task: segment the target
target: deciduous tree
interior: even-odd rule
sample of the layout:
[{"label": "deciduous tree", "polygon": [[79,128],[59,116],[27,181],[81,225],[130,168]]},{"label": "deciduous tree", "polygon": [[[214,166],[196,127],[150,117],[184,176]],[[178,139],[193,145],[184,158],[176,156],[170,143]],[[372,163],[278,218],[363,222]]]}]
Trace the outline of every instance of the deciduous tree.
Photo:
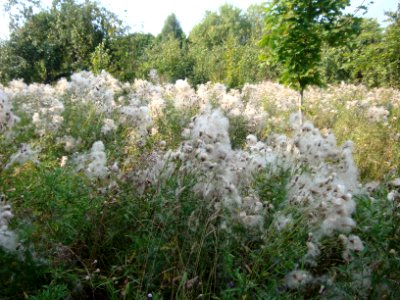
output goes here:
[{"label": "deciduous tree", "polygon": [[280,77],[281,82],[300,91],[299,109],[300,121],[301,120],[303,101],[303,92],[308,85],[320,85],[322,84],[319,66],[321,59],[321,50],[324,43],[336,44],[342,38],[348,27],[343,17],[343,9],[350,4],[350,0],[271,0],[266,9],[266,23],[265,32],[261,44],[267,48],[269,59],[279,64],[281,72]]}]

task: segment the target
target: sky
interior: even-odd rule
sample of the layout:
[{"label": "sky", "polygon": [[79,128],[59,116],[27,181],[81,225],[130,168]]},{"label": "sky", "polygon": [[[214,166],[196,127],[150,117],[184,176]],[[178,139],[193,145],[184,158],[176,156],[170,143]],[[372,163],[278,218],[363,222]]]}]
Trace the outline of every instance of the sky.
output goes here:
[{"label": "sky", "polygon": [[[220,6],[227,3],[244,10],[251,4],[262,4],[266,0],[128,0],[99,0],[100,4],[117,15],[129,27],[131,32],[135,32],[152,33],[154,36],[161,32],[164,22],[168,15],[175,13],[176,16],[186,34],[188,34],[194,25],[200,22],[203,18],[206,11],[217,11]],[[388,11],[395,11],[400,0],[374,0],[374,3],[369,5],[368,13],[364,17],[376,18],[384,26],[385,17],[383,12]],[[0,14],[0,39],[6,39],[8,36],[8,19],[6,14],[1,9]],[[355,11],[357,6],[363,4],[367,4],[372,0],[351,0],[351,6],[346,11],[351,13]],[[42,0],[43,5],[50,5],[52,0]],[[0,7],[2,7],[5,0],[0,0]],[[361,16],[359,12],[358,16]]]}]

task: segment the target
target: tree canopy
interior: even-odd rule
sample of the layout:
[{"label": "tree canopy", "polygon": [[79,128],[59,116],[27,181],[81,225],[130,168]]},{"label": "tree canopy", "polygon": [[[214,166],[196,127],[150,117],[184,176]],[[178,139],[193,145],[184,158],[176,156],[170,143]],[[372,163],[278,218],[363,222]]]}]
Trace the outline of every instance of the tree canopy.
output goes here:
[{"label": "tree canopy", "polygon": [[54,0],[49,8],[40,7],[40,0],[6,0],[6,6],[12,18],[10,39],[0,42],[0,82],[5,83],[16,78],[21,78],[28,82],[53,82],[80,70],[99,72],[104,69],[121,80],[131,81],[137,78],[149,78],[149,72],[156,68],[161,79],[168,81],[187,78],[194,85],[211,81],[224,83],[229,88],[240,88],[246,83],[277,79],[301,92],[309,85],[320,85],[326,83],[346,82],[364,84],[368,86],[400,86],[399,49],[400,45],[399,10],[388,14],[388,25],[385,31],[376,21],[344,14],[343,10],[351,0],[328,1],[324,0],[271,0],[266,5],[252,5],[245,11],[227,4],[212,12],[207,12],[202,20],[186,36],[175,14],[168,15],[158,36],[140,32],[128,32],[116,16],[92,0]]},{"label": "tree canopy", "polygon": [[184,33],[178,20],[175,14],[170,14],[167,18],[164,23],[164,25],[160,34],[161,40],[165,41],[172,38],[180,40],[182,40],[186,38]]},{"label": "tree canopy", "polygon": [[50,9],[33,14],[29,13],[25,15],[26,21],[20,26],[14,27],[11,33],[9,42],[4,46],[7,50],[8,56],[2,58],[8,61],[18,61],[19,70],[9,64],[5,64],[3,68],[9,68],[13,70],[3,70],[4,74],[10,73],[19,78],[23,78],[27,82],[39,81],[50,82],[67,75],[77,70],[89,69],[91,65],[91,55],[99,44],[103,43],[108,44],[113,37],[121,33],[120,23],[116,16],[103,8],[99,7],[95,2],[87,1],[82,4],[78,4],[73,0],[54,0]]},{"label": "tree canopy", "polygon": [[303,91],[308,84],[322,85],[319,69],[319,64],[321,60],[321,51],[324,42],[335,43],[339,40],[339,21],[343,14],[343,9],[350,4],[349,0],[328,1],[324,0],[312,0],[308,1],[298,0],[273,0],[266,9],[266,24],[265,33],[262,40],[262,45],[266,47],[269,55],[269,59],[280,64],[281,68],[280,80],[284,83],[298,90]]}]

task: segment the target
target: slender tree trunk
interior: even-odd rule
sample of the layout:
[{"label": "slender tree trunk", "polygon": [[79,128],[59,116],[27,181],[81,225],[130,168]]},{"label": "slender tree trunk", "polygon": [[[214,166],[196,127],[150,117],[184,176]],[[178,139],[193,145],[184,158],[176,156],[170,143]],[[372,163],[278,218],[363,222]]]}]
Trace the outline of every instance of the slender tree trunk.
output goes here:
[{"label": "slender tree trunk", "polygon": [[302,114],[303,109],[304,93],[304,88],[301,88],[300,93],[300,95],[298,105],[298,109],[299,119],[300,127],[302,126],[303,122],[303,112]]}]

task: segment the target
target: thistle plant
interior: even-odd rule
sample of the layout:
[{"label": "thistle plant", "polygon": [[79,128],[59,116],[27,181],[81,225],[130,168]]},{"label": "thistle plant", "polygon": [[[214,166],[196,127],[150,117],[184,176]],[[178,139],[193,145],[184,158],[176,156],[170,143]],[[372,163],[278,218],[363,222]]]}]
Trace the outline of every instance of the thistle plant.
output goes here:
[{"label": "thistle plant", "polygon": [[[227,90],[224,85],[208,83],[195,88],[182,79],[173,84],[157,84],[142,80],[126,83],[119,82],[107,73],[80,72],[51,86],[13,81],[0,90],[0,183],[0,194],[7,202],[0,202],[0,261],[4,267],[0,273],[0,297],[72,298],[155,299],[167,298],[182,299],[209,298],[230,299],[253,298],[330,298],[336,296],[361,299],[385,297],[395,299],[399,297],[399,223],[398,120],[400,108],[400,92],[393,89],[367,89],[361,86],[343,85],[307,89],[306,113],[300,126],[296,115],[297,92],[276,83],[245,84],[242,90]],[[20,269],[30,270],[21,275]]]}]

